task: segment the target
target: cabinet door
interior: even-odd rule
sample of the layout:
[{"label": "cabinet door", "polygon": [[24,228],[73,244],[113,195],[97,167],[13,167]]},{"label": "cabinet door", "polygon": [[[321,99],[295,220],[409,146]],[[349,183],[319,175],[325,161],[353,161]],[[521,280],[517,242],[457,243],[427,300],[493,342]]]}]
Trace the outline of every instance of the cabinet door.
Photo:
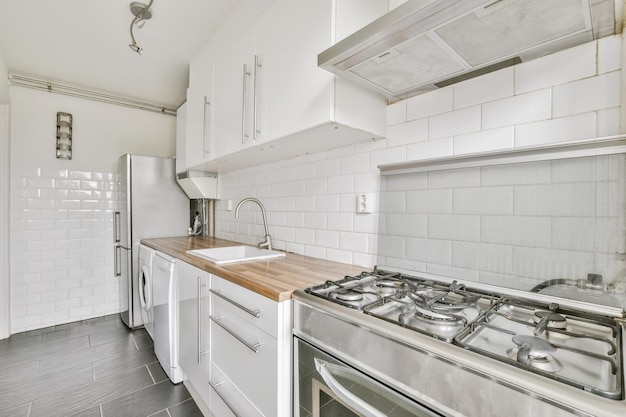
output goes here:
[{"label": "cabinet door", "polygon": [[214,140],[216,155],[219,158],[253,145],[253,106],[255,39],[254,35],[255,25],[246,27],[240,28],[239,32],[215,39],[219,45],[214,68]]},{"label": "cabinet door", "polygon": [[277,340],[271,336],[238,317],[234,306],[218,297],[212,297],[211,332],[211,359],[250,401],[266,416],[278,416],[278,411],[278,351]]},{"label": "cabinet door", "polygon": [[209,403],[209,393],[206,385],[210,378],[209,332],[210,326],[209,322],[210,302],[209,292],[210,284],[210,274],[185,262],[178,262],[179,330],[179,361],[185,375],[207,404]]},{"label": "cabinet door", "polygon": [[[190,86],[187,93],[187,116],[186,147],[184,157],[186,161],[186,167],[189,168],[209,160],[213,159],[213,109],[212,105],[213,95],[213,64],[206,59],[200,59],[195,63],[190,66]],[[195,80],[192,85],[191,79]]]},{"label": "cabinet door", "polygon": [[258,25],[257,53],[262,64],[259,74],[259,115],[261,130],[260,141],[279,138],[332,120],[332,74],[317,67],[317,54],[331,45],[332,37],[332,0],[280,0],[263,14]]},{"label": "cabinet door", "polygon": [[188,104],[184,103],[177,109],[176,118],[176,159],[175,164],[177,173],[186,170],[188,166],[186,159],[186,140],[187,142],[186,133],[187,113],[186,109]]}]

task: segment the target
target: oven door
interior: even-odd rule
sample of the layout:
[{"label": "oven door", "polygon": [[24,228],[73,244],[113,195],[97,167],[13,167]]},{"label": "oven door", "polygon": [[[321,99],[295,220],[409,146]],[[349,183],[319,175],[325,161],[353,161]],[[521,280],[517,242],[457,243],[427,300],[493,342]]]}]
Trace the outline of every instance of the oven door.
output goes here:
[{"label": "oven door", "polygon": [[334,416],[359,417],[407,417],[411,416],[426,417],[442,416],[406,397],[358,370],[327,354],[309,343],[294,336],[294,369],[295,373],[294,382],[294,417],[330,417]]}]

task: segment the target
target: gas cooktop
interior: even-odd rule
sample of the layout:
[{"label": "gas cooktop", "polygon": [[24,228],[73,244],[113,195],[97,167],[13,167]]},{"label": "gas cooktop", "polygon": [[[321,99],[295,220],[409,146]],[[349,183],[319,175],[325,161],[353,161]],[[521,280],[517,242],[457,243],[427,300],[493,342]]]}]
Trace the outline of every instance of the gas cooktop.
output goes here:
[{"label": "gas cooktop", "polygon": [[442,282],[396,272],[374,269],[374,270],[309,288],[305,292],[396,325],[401,326],[508,364],[607,398],[619,400],[624,398],[623,379],[622,327],[612,318],[551,303],[513,297],[503,294],[468,288],[456,281]]}]

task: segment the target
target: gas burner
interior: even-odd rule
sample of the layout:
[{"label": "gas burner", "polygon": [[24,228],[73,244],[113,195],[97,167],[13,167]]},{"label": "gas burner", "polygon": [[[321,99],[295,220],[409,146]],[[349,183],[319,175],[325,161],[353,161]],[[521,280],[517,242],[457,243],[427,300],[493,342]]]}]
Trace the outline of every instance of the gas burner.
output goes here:
[{"label": "gas burner", "polygon": [[535,336],[521,335],[515,335],[511,340],[519,347],[516,354],[512,348],[508,353],[515,358],[517,362],[537,368],[551,373],[560,371],[563,367],[561,363],[551,354],[557,351],[557,347],[553,345],[547,340]]},{"label": "gas burner", "polygon": [[430,321],[430,323],[445,323],[449,324],[453,323],[462,326],[468,323],[468,317],[464,315],[452,313],[453,312],[447,314],[439,312],[434,309],[422,308],[416,304],[409,307],[397,317],[400,323],[406,324],[410,319]]},{"label": "gas burner", "polygon": [[331,291],[330,294],[331,297],[342,301],[350,302],[361,301],[363,298],[363,294],[358,292],[347,290],[349,291]]},{"label": "gas burner", "polygon": [[461,290],[465,287],[454,282],[448,287],[420,286],[411,285],[411,289],[407,294],[410,299],[414,301],[417,306],[430,311],[446,312],[461,311],[465,309],[474,307],[479,297]]},{"label": "gas burner", "polygon": [[549,307],[549,311],[538,311],[534,312],[533,321],[535,322],[535,326],[534,335],[537,336],[541,335],[545,330],[562,330],[566,329],[567,325],[567,319],[560,314],[555,312],[558,308],[558,304],[552,303]]}]

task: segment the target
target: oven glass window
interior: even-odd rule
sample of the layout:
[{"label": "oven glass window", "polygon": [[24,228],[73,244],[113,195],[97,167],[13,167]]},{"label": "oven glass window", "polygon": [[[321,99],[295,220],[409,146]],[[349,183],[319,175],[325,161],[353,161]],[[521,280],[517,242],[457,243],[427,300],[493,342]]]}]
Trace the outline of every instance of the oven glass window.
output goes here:
[{"label": "oven glass window", "polygon": [[296,416],[305,417],[431,417],[440,415],[380,383],[358,370],[343,363],[313,346],[295,337],[295,356],[296,360],[295,395]]}]

